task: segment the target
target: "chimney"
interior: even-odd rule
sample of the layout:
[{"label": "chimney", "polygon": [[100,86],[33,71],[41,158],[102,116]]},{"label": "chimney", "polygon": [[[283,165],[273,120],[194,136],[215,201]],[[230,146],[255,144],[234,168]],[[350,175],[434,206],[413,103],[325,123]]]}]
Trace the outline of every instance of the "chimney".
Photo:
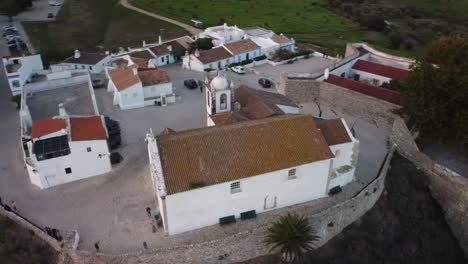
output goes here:
[{"label": "chimney", "polygon": [[324,72],[324,80],[327,80],[329,77],[329,68],[326,68]]},{"label": "chimney", "polygon": [[142,45],[142,47],[145,47],[146,46],[146,42],[147,41],[143,40]]},{"label": "chimney", "polygon": [[196,49],[194,53],[195,57],[199,57],[200,55],[200,53],[198,49]]},{"label": "chimney", "polygon": [[78,49],[75,50],[74,58],[78,59],[78,57],[79,59],[81,55]]},{"label": "chimney", "polygon": [[67,113],[63,104],[64,103],[60,103],[58,106],[59,110],[59,114],[60,116],[65,118],[68,117]]},{"label": "chimney", "polygon": [[138,68],[137,67],[133,67],[132,70],[134,75],[137,75],[138,71]]},{"label": "chimney", "polygon": [[161,44],[162,44],[162,39],[160,34],[158,37],[158,43]]},{"label": "chimney", "polygon": [[173,46],[169,45],[168,44],[167,49],[172,52],[172,47]]},{"label": "chimney", "polygon": [[223,26],[225,30],[227,27],[227,23],[224,23]]},{"label": "chimney", "polygon": [[107,51],[104,53],[108,56],[111,54],[109,53],[111,52]]}]

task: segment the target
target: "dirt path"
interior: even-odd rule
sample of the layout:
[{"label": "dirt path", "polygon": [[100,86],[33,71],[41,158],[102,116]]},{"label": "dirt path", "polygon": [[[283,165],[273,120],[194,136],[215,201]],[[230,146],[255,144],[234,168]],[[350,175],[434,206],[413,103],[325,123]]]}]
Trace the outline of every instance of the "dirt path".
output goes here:
[{"label": "dirt path", "polygon": [[193,35],[195,35],[203,31],[199,29],[189,25],[169,18],[159,15],[147,11],[134,6],[127,0],[121,0],[120,3],[123,6],[127,8],[138,12],[152,17],[158,19],[168,22],[183,28],[189,32]]}]

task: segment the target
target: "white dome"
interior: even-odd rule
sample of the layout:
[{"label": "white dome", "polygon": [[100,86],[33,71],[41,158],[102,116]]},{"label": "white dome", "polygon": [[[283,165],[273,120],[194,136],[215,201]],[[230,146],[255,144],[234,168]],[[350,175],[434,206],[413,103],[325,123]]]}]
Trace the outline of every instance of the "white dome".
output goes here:
[{"label": "white dome", "polygon": [[220,73],[222,72],[218,72],[218,76],[217,76],[211,80],[210,86],[212,90],[224,90],[229,88],[229,83],[225,76]]}]

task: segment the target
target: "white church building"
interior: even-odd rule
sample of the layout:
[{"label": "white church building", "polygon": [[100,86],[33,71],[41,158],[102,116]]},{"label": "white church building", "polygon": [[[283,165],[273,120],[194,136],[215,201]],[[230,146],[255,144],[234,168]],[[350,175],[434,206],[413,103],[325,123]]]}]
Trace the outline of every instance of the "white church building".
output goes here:
[{"label": "white church building", "polygon": [[[274,105],[281,105],[274,99],[258,99],[254,104],[263,104],[255,110],[243,108],[241,103],[231,102],[231,96],[226,93],[231,85],[221,77],[210,81],[213,87],[226,89],[213,89],[214,94],[207,95],[214,100],[207,107],[208,112],[214,108],[217,112],[213,115],[224,114],[230,115],[227,122],[204,128],[178,132],[168,129],[156,137],[149,131],[147,138],[151,173],[160,214],[165,232],[172,235],[212,225],[230,223],[272,210],[310,201],[327,196],[330,189],[337,186],[344,186],[353,180],[358,156],[359,142],[355,139],[343,119],[327,120],[319,120],[307,115],[270,112]],[[237,108],[231,111],[231,105]],[[253,95],[246,95],[250,100]]]}]

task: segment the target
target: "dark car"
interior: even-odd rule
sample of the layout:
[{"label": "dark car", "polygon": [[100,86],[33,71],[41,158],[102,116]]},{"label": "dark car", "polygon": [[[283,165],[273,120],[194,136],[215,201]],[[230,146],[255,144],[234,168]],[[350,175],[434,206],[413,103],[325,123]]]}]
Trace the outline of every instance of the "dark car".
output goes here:
[{"label": "dark car", "polygon": [[112,152],[110,156],[111,164],[116,164],[120,163],[123,159],[123,158],[119,152],[114,152],[113,154]]},{"label": "dark car", "polygon": [[262,79],[259,79],[258,83],[264,88],[271,88],[272,84],[273,83],[269,80],[264,78],[260,78]]},{"label": "dark car", "polygon": [[192,79],[188,79],[190,80],[185,80],[184,82],[184,86],[185,86],[189,89],[196,89],[198,86],[196,81]]},{"label": "dark car", "polygon": [[19,34],[19,32],[15,31],[5,31],[2,35],[3,37],[11,35],[9,36],[18,36]]}]

